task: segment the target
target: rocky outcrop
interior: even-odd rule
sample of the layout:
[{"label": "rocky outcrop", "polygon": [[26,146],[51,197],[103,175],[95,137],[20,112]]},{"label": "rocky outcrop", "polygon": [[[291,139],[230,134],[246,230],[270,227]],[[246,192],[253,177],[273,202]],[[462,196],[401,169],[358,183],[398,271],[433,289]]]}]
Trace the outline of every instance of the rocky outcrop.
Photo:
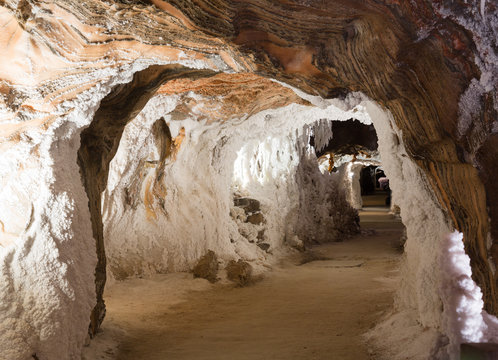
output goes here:
[{"label": "rocky outcrop", "polygon": [[205,255],[201,257],[195,266],[192,270],[194,277],[198,277],[206,279],[212,283],[216,282],[217,278],[218,266],[218,260],[216,255],[213,251],[209,250]]},{"label": "rocky outcrop", "polygon": [[243,209],[247,216],[248,215],[252,213],[259,212],[261,209],[260,203],[258,200],[249,198],[234,198],[234,206],[238,207]]},{"label": "rocky outcrop", "polygon": [[252,280],[252,274],[253,270],[251,264],[240,259],[238,261],[232,260],[227,264],[226,269],[228,279],[232,281],[237,285],[242,287],[250,284]]}]

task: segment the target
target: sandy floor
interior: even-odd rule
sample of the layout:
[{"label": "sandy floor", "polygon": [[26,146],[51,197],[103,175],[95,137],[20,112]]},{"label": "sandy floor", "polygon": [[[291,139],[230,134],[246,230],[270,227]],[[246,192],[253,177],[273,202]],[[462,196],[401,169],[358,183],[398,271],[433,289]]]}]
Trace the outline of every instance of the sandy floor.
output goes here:
[{"label": "sandy floor", "polygon": [[346,241],[316,247],[294,259],[288,259],[279,267],[268,273],[263,280],[245,288],[235,288],[229,285],[218,284],[212,285],[201,279],[193,280],[189,274],[158,275],[150,279],[135,279],[119,283],[112,287],[106,298],[108,313],[102,333],[87,350],[84,359],[145,359],[149,360],[182,359],[352,359],[359,360],[373,358],[361,335],[373,326],[383,313],[391,307],[396,283],[398,259],[401,254],[397,248],[402,225],[390,216],[385,208],[370,208],[361,214],[363,234]]}]

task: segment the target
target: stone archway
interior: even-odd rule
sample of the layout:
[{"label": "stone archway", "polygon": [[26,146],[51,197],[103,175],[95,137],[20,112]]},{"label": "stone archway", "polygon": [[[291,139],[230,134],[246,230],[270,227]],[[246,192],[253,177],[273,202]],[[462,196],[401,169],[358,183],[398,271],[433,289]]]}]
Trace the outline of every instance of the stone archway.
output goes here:
[{"label": "stone archway", "polygon": [[89,200],[89,206],[92,224],[92,228],[96,243],[98,263],[95,271],[97,303],[92,312],[89,332],[91,336],[95,334],[103,320],[105,315],[105,305],[102,297],[106,280],[106,260],[103,236],[102,211],[101,206],[102,201],[101,196],[107,184],[109,165],[117,150],[122,133],[127,123],[137,115],[162,84],[170,80],[185,77],[193,79],[214,75],[214,71],[189,69],[178,65],[153,66],[134,74],[133,80],[129,83],[120,85],[114,89],[102,100],[90,126],[81,133],[81,146],[77,156],[83,181]]}]

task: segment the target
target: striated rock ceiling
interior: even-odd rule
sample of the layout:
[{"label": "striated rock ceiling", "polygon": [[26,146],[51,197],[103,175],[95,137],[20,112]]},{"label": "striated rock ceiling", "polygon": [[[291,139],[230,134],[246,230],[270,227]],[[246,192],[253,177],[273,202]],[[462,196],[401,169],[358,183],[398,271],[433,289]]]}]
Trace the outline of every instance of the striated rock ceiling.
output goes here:
[{"label": "striated rock ceiling", "polygon": [[[466,250],[470,256],[475,280],[483,288],[486,310],[498,315],[498,296],[495,276],[488,265],[488,257],[498,266],[498,242],[487,248],[488,231],[498,240],[498,191],[494,182],[498,167],[497,106],[496,83],[497,75],[496,48],[497,5],[487,0],[482,7],[462,1],[324,0],[160,0],[140,1],[56,0],[52,1],[4,0],[0,3],[0,45],[3,51],[0,61],[0,148],[33,137],[32,133],[41,134],[58,125],[75,109],[74,101],[90,98],[99,89],[110,89],[116,86],[112,79],[131,68],[136,72],[155,64],[158,68],[143,72],[126,86],[117,86],[103,102],[91,127],[83,134],[80,158],[90,200],[97,207],[108,163],[115,151],[124,126],[154,93],[177,94],[186,100],[173,112],[178,118],[199,110],[192,92],[213,97],[213,104],[201,110],[197,118],[224,121],[234,115],[249,114],[295,102],[305,104],[294,92],[268,78],[275,79],[324,98],[343,98],[350,92],[362,92],[390,111],[400,129],[408,152],[428,178],[432,190],[455,227],[465,234]],[[129,105],[130,98],[138,100]]]},{"label": "striated rock ceiling", "polygon": [[[177,107],[172,113],[173,119],[183,119],[190,116],[200,121],[205,120],[209,123],[216,121],[224,121],[231,118],[240,118],[244,116],[250,116],[267,109],[274,109],[293,103],[312,106],[309,102],[296,95],[294,91],[268,79],[251,73],[243,73],[231,74],[221,73],[211,77],[196,80],[188,79],[181,79],[170,81],[159,88],[157,94],[171,95],[176,94],[182,97],[182,105]],[[198,101],[191,93],[204,97],[202,101]],[[212,101],[206,103],[205,96]]]}]

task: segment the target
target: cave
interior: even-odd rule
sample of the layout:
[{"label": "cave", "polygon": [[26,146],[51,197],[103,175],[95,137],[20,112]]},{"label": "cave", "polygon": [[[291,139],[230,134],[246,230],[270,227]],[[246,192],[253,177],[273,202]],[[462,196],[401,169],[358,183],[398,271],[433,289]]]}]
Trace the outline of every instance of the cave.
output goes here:
[{"label": "cave", "polygon": [[2,56],[0,74],[0,356],[8,360],[237,358],[244,359],[445,359],[498,358],[498,293],[496,282],[498,223],[497,157],[498,129],[498,11],[495,2],[354,0],[245,0],[67,0],[63,1],[9,0],[0,3]]}]

